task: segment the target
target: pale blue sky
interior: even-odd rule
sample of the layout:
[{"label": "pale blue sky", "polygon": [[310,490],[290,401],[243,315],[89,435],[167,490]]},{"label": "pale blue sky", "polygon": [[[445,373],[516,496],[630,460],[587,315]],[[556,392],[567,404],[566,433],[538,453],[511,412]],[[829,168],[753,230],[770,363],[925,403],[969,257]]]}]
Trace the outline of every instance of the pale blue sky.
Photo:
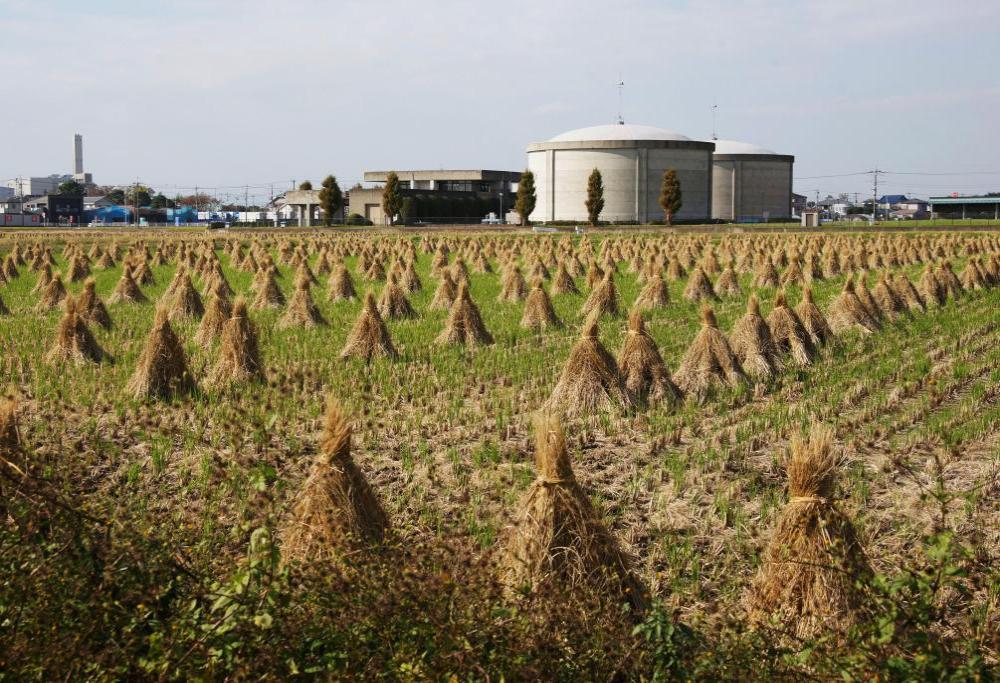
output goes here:
[{"label": "pale blue sky", "polygon": [[[899,0],[773,1],[577,1],[515,0],[497,4],[467,1],[174,0],[167,2],[0,0],[0,70],[6,77],[1,113],[0,178],[70,171],[72,133],[84,133],[87,170],[101,183],[149,182],[159,189],[279,184],[335,173],[347,187],[366,169],[461,167],[522,169],[527,145],[573,128],[615,121],[619,72],[625,81],[625,120],[670,128],[694,138],[711,137],[711,104],[718,103],[718,136],[760,144],[796,156],[796,190],[803,193],[870,192],[869,176],[808,179],[880,168],[901,172],[977,172],[969,175],[891,175],[883,178],[885,191],[924,195],[1000,190],[1000,37],[1000,2]],[[250,193],[262,198],[270,189],[257,187]]]}]

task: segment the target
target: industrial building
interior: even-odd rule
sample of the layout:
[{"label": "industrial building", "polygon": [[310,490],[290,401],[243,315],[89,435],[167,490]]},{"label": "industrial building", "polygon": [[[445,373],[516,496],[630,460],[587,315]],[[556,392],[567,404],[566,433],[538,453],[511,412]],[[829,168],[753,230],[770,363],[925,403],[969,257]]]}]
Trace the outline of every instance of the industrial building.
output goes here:
[{"label": "industrial building", "polygon": [[[404,205],[404,218],[409,221],[441,222],[478,221],[491,212],[501,216],[514,205],[514,187],[521,175],[518,171],[479,170],[415,170],[395,171],[399,179]],[[365,171],[363,180],[376,186],[353,188],[348,192],[348,213],[357,215],[377,225],[388,223],[382,209],[382,189],[390,171]]]},{"label": "industrial building", "polygon": [[780,154],[753,144],[728,140],[714,140],[715,148],[712,158],[712,219],[739,223],[760,222],[777,219],[787,219],[793,215],[792,178],[794,156]]},{"label": "industrial building", "polygon": [[928,201],[932,218],[957,219],[985,219],[1000,220],[1000,196],[981,195],[975,196],[961,196],[956,194],[951,196],[930,197]]},{"label": "industrial building", "polygon": [[619,223],[645,223],[664,219],[664,213],[658,202],[664,173],[671,169],[676,171],[681,187],[683,202],[681,210],[674,216],[674,220],[705,220],[711,217],[712,199],[712,163],[713,143],[693,140],[674,131],[650,126],[619,123],[573,130],[528,147],[528,167],[534,175],[537,202],[530,219],[534,222],[565,221],[587,221],[586,200],[587,179],[595,167],[602,173],[605,205],[600,220]]}]

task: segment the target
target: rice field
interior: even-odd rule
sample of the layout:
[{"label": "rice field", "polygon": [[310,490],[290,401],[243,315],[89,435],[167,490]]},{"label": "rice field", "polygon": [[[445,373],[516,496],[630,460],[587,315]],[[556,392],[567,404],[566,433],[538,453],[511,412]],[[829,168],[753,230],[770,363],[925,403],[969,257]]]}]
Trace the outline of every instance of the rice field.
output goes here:
[{"label": "rice field", "polygon": [[688,235],[671,233],[596,233],[580,236],[487,233],[165,232],[6,233],[0,237],[0,366],[5,396],[0,415],[0,673],[13,679],[284,679],[294,677],[424,680],[769,679],[990,680],[1000,654],[1000,237],[997,233]]}]

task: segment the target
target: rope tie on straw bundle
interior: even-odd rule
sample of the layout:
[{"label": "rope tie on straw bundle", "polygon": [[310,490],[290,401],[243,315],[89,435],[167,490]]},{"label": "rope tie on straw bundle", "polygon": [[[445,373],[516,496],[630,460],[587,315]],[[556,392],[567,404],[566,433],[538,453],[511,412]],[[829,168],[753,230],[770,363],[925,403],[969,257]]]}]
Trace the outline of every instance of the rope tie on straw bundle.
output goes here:
[{"label": "rope tie on straw bundle", "polygon": [[538,481],[543,485],[552,485],[569,484],[575,482],[575,477],[571,477],[567,478],[542,478]]},{"label": "rope tie on straw bundle", "polygon": [[811,502],[822,503],[826,503],[827,499],[822,497],[816,496],[794,496],[789,499],[789,503],[806,503]]}]

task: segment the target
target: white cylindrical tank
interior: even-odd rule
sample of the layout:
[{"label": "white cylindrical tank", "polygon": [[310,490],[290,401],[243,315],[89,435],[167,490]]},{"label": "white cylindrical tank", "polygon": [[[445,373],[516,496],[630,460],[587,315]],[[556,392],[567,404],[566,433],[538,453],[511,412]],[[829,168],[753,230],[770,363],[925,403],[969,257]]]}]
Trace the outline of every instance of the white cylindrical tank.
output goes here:
[{"label": "white cylindrical tank", "polygon": [[605,205],[600,217],[602,221],[643,223],[664,219],[659,197],[664,172],[671,168],[676,171],[682,191],[682,209],[673,217],[678,220],[705,220],[710,217],[712,202],[711,170],[713,143],[693,140],[676,132],[656,127],[628,124],[612,124],[574,130],[528,147],[528,168],[535,175],[536,207],[530,218],[533,222],[564,221],[586,221],[588,217],[585,204],[588,177],[595,167],[602,173]]},{"label": "white cylindrical tank", "polygon": [[712,219],[737,222],[759,222],[770,219],[784,219],[792,216],[792,175],[794,156],[780,154],[752,144],[727,140],[716,140],[713,158],[712,183]]}]

